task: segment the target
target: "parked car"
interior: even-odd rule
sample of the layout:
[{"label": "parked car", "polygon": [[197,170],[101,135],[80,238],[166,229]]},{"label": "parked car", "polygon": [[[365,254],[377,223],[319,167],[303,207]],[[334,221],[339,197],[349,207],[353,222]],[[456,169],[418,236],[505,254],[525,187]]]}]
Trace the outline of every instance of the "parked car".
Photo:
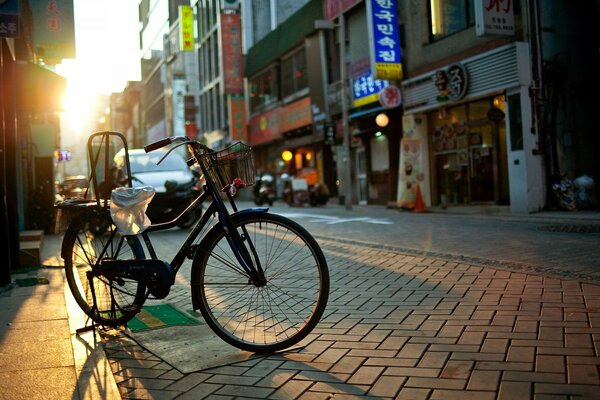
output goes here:
[{"label": "parked car", "polygon": [[[191,170],[181,154],[174,152],[170,154],[157,166],[158,161],[165,156],[167,150],[157,150],[147,154],[143,149],[129,149],[129,156],[133,187],[149,185],[154,187],[156,193],[146,212],[152,223],[158,223],[171,221],[187,208],[190,203],[202,193],[197,189],[198,175]],[[120,150],[114,158],[119,184],[123,184],[123,180],[126,175],[124,151]],[[193,225],[200,217],[203,209],[198,208],[178,225],[182,228],[187,228]]]},{"label": "parked car", "polygon": [[63,180],[59,185],[58,190],[59,194],[64,198],[70,198],[79,197],[83,198],[88,187],[89,180],[86,176],[80,175],[73,176],[66,176]]}]

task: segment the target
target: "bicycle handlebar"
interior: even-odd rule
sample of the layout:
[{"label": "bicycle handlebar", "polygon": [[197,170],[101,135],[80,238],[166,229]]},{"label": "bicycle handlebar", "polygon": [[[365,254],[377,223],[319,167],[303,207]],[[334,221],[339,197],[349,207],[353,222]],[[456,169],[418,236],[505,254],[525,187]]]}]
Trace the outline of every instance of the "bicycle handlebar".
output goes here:
[{"label": "bicycle handlebar", "polygon": [[147,153],[151,152],[158,149],[168,145],[172,142],[171,138],[165,138],[153,143],[147,144],[149,145],[144,146],[144,151]]},{"label": "bicycle handlebar", "polygon": [[207,153],[213,153],[214,151],[207,146],[202,144],[198,141],[182,136],[172,136],[149,144],[144,147],[144,152],[148,153],[171,144],[178,142],[178,145],[173,147],[171,150],[180,145],[189,144],[198,147]]}]

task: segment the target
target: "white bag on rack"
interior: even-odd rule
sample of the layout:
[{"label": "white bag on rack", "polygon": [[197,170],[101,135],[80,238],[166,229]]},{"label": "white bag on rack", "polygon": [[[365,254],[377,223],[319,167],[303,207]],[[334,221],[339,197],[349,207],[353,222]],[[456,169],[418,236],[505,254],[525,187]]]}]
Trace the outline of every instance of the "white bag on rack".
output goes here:
[{"label": "white bag on rack", "polygon": [[151,186],[143,186],[134,188],[124,187],[120,187],[112,190],[110,208],[112,220],[122,235],[135,235],[143,232],[151,223],[145,212],[149,203],[155,195],[155,189]]}]

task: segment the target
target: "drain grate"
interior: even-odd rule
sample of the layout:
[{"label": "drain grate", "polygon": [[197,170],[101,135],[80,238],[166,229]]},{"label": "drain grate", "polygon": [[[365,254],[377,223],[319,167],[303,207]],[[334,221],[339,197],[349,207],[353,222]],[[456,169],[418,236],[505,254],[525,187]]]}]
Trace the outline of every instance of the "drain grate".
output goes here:
[{"label": "drain grate", "polygon": [[590,224],[555,224],[553,225],[547,225],[540,227],[540,230],[555,232],[572,233],[600,233],[600,225]]}]

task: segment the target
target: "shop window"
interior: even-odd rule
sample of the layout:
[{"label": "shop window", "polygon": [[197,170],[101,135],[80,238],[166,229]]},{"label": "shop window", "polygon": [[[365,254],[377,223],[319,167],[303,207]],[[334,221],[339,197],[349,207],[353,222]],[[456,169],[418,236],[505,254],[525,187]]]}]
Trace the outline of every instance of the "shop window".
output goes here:
[{"label": "shop window", "polygon": [[283,60],[281,66],[282,88],[282,97],[285,98],[299,91],[308,87],[308,83],[306,65],[306,56],[303,48]]},{"label": "shop window", "polygon": [[430,31],[430,39],[434,41],[465,29],[474,25],[475,20],[474,15],[474,0],[429,0],[429,7]]},{"label": "shop window", "polygon": [[249,94],[250,92],[250,104],[251,112],[259,111],[278,100],[279,86],[276,67],[272,66],[261,73],[250,79],[249,85],[250,87]]}]

